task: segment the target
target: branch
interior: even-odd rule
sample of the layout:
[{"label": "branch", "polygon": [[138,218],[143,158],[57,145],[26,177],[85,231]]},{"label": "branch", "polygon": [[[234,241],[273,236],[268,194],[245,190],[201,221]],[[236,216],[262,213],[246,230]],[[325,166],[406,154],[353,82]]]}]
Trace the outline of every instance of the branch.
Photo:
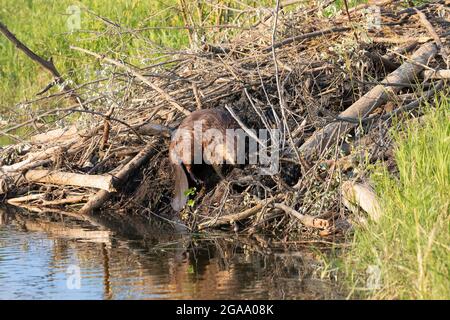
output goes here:
[{"label": "branch", "polygon": [[288,38],[277,43],[273,44],[273,46],[270,46],[262,50],[264,53],[269,52],[273,49],[276,49],[294,42],[297,41],[305,40],[329,34],[350,31],[352,27],[334,27],[336,28],[331,28],[329,29],[316,31]]},{"label": "branch", "polygon": [[[63,91],[68,92],[70,97],[74,99],[76,102],[81,103],[85,101],[77,94],[74,91],[70,86],[66,84],[63,78],[57,70],[54,64],[52,59],[48,60],[48,61],[37,55],[24,44],[19,40],[18,40],[14,34],[10,32],[4,24],[0,22],[0,32],[4,34],[6,38],[12,42],[16,47],[27,55],[31,59],[37,63],[49,72],[55,79],[55,83],[63,85]],[[38,94],[41,94],[50,89],[51,84],[42,91]]]},{"label": "branch", "polygon": [[444,46],[439,36],[435,30],[432,24],[430,23],[425,14],[415,7],[414,9],[416,13],[419,17],[422,25],[426,28],[428,32],[434,40],[435,42],[438,46],[440,50],[443,57],[448,61],[449,55],[447,48]]}]

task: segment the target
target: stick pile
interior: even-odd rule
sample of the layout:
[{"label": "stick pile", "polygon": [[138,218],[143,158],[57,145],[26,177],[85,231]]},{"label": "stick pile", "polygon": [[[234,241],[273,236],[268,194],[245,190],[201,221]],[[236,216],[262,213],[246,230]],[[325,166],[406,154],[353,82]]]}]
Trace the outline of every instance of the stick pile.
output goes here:
[{"label": "stick pile", "polygon": [[[0,155],[0,196],[9,203],[39,212],[58,212],[86,216],[100,209],[149,215],[184,224],[191,230],[222,227],[251,232],[262,230],[275,234],[311,236],[319,234],[325,236],[335,232],[338,220],[346,219],[350,212],[343,204],[355,209],[355,202],[344,198],[376,199],[356,196],[355,191],[340,193],[343,182],[365,182],[365,164],[379,160],[392,161],[392,145],[388,132],[396,115],[406,119],[411,115],[420,116],[420,107],[426,102],[448,93],[450,18],[449,1],[433,1],[415,8],[404,7],[403,1],[383,1],[380,5],[380,25],[368,25],[371,12],[366,4],[328,18],[319,17],[320,8],[300,9],[292,11],[276,10],[249,29],[244,30],[227,42],[212,44],[205,42],[199,48],[175,53],[160,52],[157,63],[139,69],[124,59],[116,59],[106,53],[75,47],[71,48],[89,56],[108,71],[107,76],[78,86],[61,85],[63,92],[40,97],[33,104],[65,97],[74,104],[46,111],[1,131],[19,142],[2,148]],[[189,207],[179,216],[175,216],[170,207],[173,179],[167,151],[170,134],[184,117],[197,109],[227,107],[249,128],[280,128],[283,137],[279,173],[273,176],[260,176],[256,165],[235,168],[213,188],[198,191]],[[26,140],[13,134],[23,126],[38,131]],[[379,204],[360,204],[360,207],[376,207],[380,216]]]}]

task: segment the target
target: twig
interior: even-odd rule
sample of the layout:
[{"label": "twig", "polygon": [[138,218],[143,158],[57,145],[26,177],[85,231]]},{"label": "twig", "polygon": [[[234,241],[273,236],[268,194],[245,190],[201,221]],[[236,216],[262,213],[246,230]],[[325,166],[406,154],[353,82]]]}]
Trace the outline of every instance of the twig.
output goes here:
[{"label": "twig", "polygon": [[351,18],[349,10],[348,1],[349,0],[344,0],[344,2],[346,13],[348,17],[349,22],[351,22]]},{"label": "twig", "polygon": [[427,30],[428,32],[432,37],[438,46],[440,50],[442,55],[445,59],[448,67],[449,59],[449,54],[447,49],[443,44],[439,36],[435,30],[432,24],[430,23],[425,14],[418,9],[414,8],[415,11],[419,17],[422,24]]},{"label": "twig", "polygon": [[168,102],[179,111],[188,116],[191,112],[182,106],[177,102],[166,92],[158,86],[150,81],[140,73],[136,71],[132,68],[118,61],[104,56],[86,49],[73,46],[70,46],[71,49],[85,53],[93,56],[100,60],[104,60],[107,62],[125,70],[156,91]]},{"label": "twig", "polygon": [[62,111],[70,112],[74,112],[85,113],[102,116],[105,120],[109,120],[117,122],[125,126],[131,130],[138,138],[141,142],[145,142],[145,141],[141,136],[138,131],[137,131],[131,126],[127,123],[126,122],[114,117],[111,117],[110,115],[95,111],[91,110],[79,109],[75,109],[67,108]]},{"label": "twig", "polygon": [[271,48],[277,49],[281,47],[292,43],[296,41],[306,40],[309,39],[334,33],[339,33],[349,31],[351,30],[351,27],[335,27],[329,29],[316,31],[309,33],[296,36],[288,38],[277,43],[262,50],[262,52],[269,52],[273,49]]},{"label": "twig", "polygon": [[264,142],[259,139],[254,132],[255,131],[250,130],[235,113],[231,107],[227,105],[225,105],[225,107],[233,118],[234,118],[239,125],[244,131],[246,133],[253,139],[258,142],[259,145],[260,143],[260,146],[265,146]]},{"label": "twig", "polygon": [[[57,113],[72,110],[74,110],[74,108],[79,106],[78,102],[77,104],[64,108],[60,108],[52,109],[42,113],[31,119],[13,126],[6,129],[2,131],[0,131],[0,135],[5,135],[10,132],[18,129],[33,123],[34,122],[44,117]],[[103,98],[104,97],[95,97],[85,101],[84,106],[85,104],[94,102]],[[83,112],[87,110],[82,111]]]}]

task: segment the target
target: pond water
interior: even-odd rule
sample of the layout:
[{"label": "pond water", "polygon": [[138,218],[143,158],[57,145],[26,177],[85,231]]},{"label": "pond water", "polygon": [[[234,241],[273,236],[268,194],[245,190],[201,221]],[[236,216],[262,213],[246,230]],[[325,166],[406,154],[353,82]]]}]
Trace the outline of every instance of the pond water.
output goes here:
[{"label": "pond water", "polygon": [[302,299],[339,298],[330,282],[320,278],[322,267],[317,259],[318,251],[300,247],[284,248],[260,236],[248,237],[220,234],[204,236],[176,232],[163,225],[132,217],[122,217],[114,218],[110,215],[99,216],[90,221],[82,221],[57,215],[38,215],[9,208],[0,208],[0,299]]}]

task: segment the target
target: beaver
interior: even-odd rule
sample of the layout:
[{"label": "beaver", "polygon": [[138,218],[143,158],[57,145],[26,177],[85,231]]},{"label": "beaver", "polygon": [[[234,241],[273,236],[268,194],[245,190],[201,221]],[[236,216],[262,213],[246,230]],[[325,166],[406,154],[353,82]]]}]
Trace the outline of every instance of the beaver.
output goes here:
[{"label": "beaver", "polygon": [[[227,129],[240,129],[239,125],[229,112],[221,109],[201,109],[193,112],[182,121],[172,137],[169,149],[169,155],[174,171],[174,177],[175,181],[174,190],[174,195],[171,204],[173,209],[178,212],[183,209],[187,201],[186,191],[191,186],[200,184],[209,178],[208,174],[202,178],[198,172],[205,168],[205,166],[213,167],[215,172],[221,177],[219,166],[225,163],[230,164],[236,164],[236,150],[238,143],[238,137],[233,135],[234,143],[227,143]],[[200,170],[195,171],[196,166]]]}]

